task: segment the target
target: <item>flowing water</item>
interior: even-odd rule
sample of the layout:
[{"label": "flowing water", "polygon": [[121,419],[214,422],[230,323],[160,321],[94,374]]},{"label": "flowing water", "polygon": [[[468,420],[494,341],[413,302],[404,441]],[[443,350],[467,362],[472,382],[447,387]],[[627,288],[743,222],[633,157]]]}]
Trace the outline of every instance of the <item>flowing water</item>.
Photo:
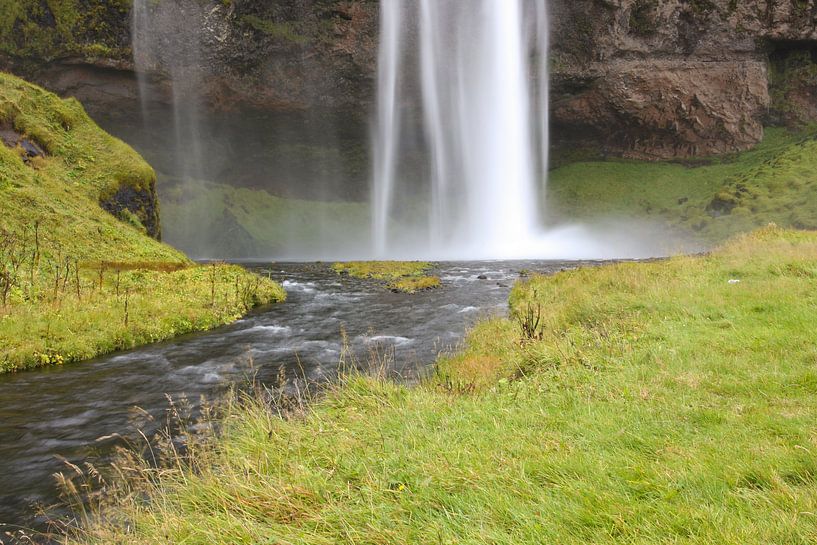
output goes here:
[{"label": "flowing water", "polygon": [[[542,228],[538,212],[547,172],[548,128],[548,21],[545,0],[410,0],[384,0],[381,4],[381,42],[379,62],[377,123],[375,136],[372,202],[374,251],[382,257],[407,253],[415,255],[507,257],[532,253],[531,244]],[[409,184],[402,153],[405,148],[406,124],[416,113],[405,106],[413,101],[421,103],[428,178],[427,203],[412,231],[394,221],[417,188]]]},{"label": "flowing water", "polygon": [[0,531],[4,525],[39,526],[43,521],[34,519],[32,505],[55,503],[56,491],[52,474],[65,469],[63,458],[79,464],[87,460],[103,461],[117,442],[114,435],[134,433],[129,423],[133,407],[139,407],[159,417],[168,406],[166,394],[177,398],[185,393],[190,400],[216,396],[231,384],[245,381],[249,371],[245,363],[251,357],[259,381],[276,384],[281,369],[289,379],[328,380],[335,375],[343,346],[341,330],[345,331],[351,351],[362,361],[373,348],[382,354],[393,351],[392,373],[400,380],[412,381],[429,370],[438,353],[458,345],[466,328],[480,317],[505,313],[509,288],[523,269],[548,273],[569,265],[553,262],[480,262],[442,264],[437,271],[444,283],[441,289],[411,295],[392,293],[375,283],[336,275],[324,264],[277,264],[268,269],[271,277],[286,286],[288,302],[261,310],[232,325],[216,330],[78,364],[0,376]]}]

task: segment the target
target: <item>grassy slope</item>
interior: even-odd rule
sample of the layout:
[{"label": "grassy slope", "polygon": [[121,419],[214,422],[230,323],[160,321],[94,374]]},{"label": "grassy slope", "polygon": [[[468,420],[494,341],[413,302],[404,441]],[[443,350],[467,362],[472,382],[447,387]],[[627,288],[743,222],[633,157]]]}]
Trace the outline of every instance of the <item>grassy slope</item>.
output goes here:
[{"label": "grassy slope", "polygon": [[[813,425],[817,415],[817,356],[813,336],[817,294],[817,234],[767,229],[734,240],[708,257],[677,257],[665,262],[614,265],[533,278],[513,289],[512,310],[517,319],[490,321],[475,328],[463,353],[442,360],[439,377],[412,390],[373,379],[350,378],[301,418],[281,420],[256,404],[228,412],[223,434],[211,449],[195,450],[196,470],[142,471],[132,495],[116,497],[106,520],[129,520],[128,526],[94,525],[80,541],[94,543],[534,543],[812,543],[817,537],[817,440]],[[524,339],[520,320],[541,308],[541,326]]]},{"label": "grassy slope", "polygon": [[196,255],[231,255],[237,257],[259,257],[280,254],[297,248],[322,249],[327,253],[337,252],[337,248],[350,247],[350,241],[367,240],[370,227],[368,206],[360,203],[322,202],[280,198],[261,190],[238,188],[207,182],[180,182],[160,190],[163,209],[162,220],[168,239]]},{"label": "grassy slope", "polygon": [[39,221],[44,237],[43,243],[53,249],[81,260],[153,260],[187,262],[183,254],[144,235],[140,230],[127,228],[99,206],[100,199],[115,192],[125,184],[139,189],[150,188],[155,182],[155,176],[150,166],[125,144],[103,132],[91,121],[78,102],[72,99],[61,100],[50,93],[7,74],[0,74],[0,120],[11,123],[17,131],[27,135],[42,146],[49,156],[43,160],[35,159],[32,165],[26,165],[15,150],[0,145],[0,189],[4,192],[0,204],[0,227],[21,237],[24,231]]},{"label": "grassy slope", "polygon": [[[229,322],[253,305],[283,298],[281,287],[229,266],[199,271],[182,253],[145,235],[134,215],[129,224],[103,211],[98,202],[124,185],[150,191],[156,179],[151,167],[126,145],[101,131],[87,116],[78,101],[61,99],[9,75],[0,74],[0,119],[40,144],[49,155],[24,163],[18,151],[0,144],[0,272],[9,272],[8,291],[5,304],[0,303],[0,371],[75,360]],[[76,267],[80,268],[78,289]]]},{"label": "grassy slope", "polygon": [[[812,197],[817,191],[817,142],[811,134],[791,134],[782,129],[767,129],[765,141],[754,150],[693,167],[670,163],[651,163],[617,160],[574,163],[554,170],[550,175],[548,196],[549,218],[555,222],[609,218],[630,219],[650,219],[665,223],[709,243],[723,240],[736,233],[751,230],[772,221],[781,226],[812,229],[817,228],[817,200]],[[707,206],[715,199],[735,205],[731,213],[718,216],[707,211]]]}]

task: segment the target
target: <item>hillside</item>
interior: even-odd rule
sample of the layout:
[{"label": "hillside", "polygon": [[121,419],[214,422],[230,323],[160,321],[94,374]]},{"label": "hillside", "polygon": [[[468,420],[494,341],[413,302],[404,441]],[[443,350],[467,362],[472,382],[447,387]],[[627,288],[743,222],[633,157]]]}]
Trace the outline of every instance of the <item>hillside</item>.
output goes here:
[{"label": "hillside", "polygon": [[613,220],[641,220],[664,226],[706,246],[721,242],[738,233],[749,231],[773,222],[782,227],[817,230],[817,202],[813,197],[817,188],[817,140],[813,131],[790,132],[784,129],[767,128],[763,142],[752,150],[717,158],[692,162],[649,162],[619,159],[606,160],[573,158],[571,162],[552,171],[549,178],[546,207],[548,220],[553,223],[602,222]]},{"label": "hillside", "polygon": [[284,298],[280,287],[234,266],[196,267],[184,254],[158,241],[161,232],[154,171],[131,148],[100,130],[75,99],[64,100],[8,74],[0,74],[0,301],[0,371],[85,359],[102,353],[232,321],[252,306]]}]

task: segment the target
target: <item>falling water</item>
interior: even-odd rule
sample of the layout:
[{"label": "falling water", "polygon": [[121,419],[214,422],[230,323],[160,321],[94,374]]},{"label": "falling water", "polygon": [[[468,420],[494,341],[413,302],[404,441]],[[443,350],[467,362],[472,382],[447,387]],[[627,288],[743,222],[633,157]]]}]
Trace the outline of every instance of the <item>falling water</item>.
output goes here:
[{"label": "falling water", "polygon": [[[540,231],[539,198],[547,172],[548,126],[548,75],[547,66],[548,24],[545,0],[411,0],[382,0],[381,5],[381,45],[379,61],[378,99],[373,192],[373,237],[377,255],[388,256],[406,252],[443,257],[517,257],[528,254]],[[394,219],[401,199],[413,189],[404,187],[407,176],[400,155],[406,126],[415,112],[408,106],[413,90],[422,109],[422,130],[427,151],[428,202],[417,230],[424,233],[423,247],[406,248],[411,233]]]},{"label": "falling water", "polygon": [[133,4],[131,25],[132,33],[132,48],[135,71],[137,77],[142,119],[143,123],[148,123],[149,109],[148,105],[150,101],[147,70],[151,54],[148,39],[150,22],[149,15],[148,0],[134,0]]},{"label": "falling water", "polygon": [[169,81],[175,134],[175,146],[174,153],[177,159],[177,175],[185,179],[202,179],[204,170],[203,163],[200,97],[202,78],[199,28],[195,22],[202,17],[197,4],[189,2],[157,3],[150,0],[134,0],[132,15],[132,44],[135,69],[138,80],[143,121],[146,125],[150,123],[150,104],[156,97],[148,80],[148,74],[163,72]]}]

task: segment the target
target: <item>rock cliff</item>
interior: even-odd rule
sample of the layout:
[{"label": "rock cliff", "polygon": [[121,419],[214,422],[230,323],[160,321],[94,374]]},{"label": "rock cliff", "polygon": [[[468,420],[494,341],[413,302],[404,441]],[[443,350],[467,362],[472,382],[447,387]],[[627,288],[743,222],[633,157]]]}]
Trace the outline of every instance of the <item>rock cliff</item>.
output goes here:
[{"label": "rock cliff", "polygon": [[[797,125],[817,119],[817,0],[552,0],[552,116],[557,143],[588,147],[602,153],[649,159],[683,158],[719,154],[750,148],[762,138],[764,124]],[[243,105],[275,111],[314,108],[343,109],[364,117],[370,112],[376,66],[378,3],[374,0],[295,0],[281,4],[255,0],[181,1],[154,4],[155,17],[171,30],[141,61],[160,97],[171,98],[167,78],[172,69],[196,73],[193,79],[210,108],[223,110]],[[133,70],[130,1],[75,0],[56,10],[37,0],[0,0],[0,7],[7,15],[0,19],[0,63],[59,91],[77,96],[93,110],[138,97]],[[194,33],[172,29],[180,24]]]},{"label": "rock cliff", "polygon": [[554,76],[553,117],[557,127],[566,137],[600,142],[606,151],[641,158],[678,158],[722,153],[750,148],[760,140],[765,122],[793,124],[815,119],[813,63],[811,52],[817,43],[817,3],[813,0],[561,0],[551,3],[555,22],[552,58]]}]

